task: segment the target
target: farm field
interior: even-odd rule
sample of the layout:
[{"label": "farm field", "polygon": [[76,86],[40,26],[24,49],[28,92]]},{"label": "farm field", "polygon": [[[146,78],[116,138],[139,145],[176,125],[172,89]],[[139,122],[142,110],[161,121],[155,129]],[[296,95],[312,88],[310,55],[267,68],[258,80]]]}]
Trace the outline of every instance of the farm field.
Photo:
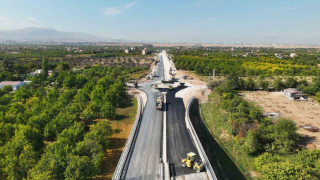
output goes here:
[{"label": "farm field", "polygon": [[274,92],[258,91],[253,92],[246,92],[242,93],[245,99],[250,102],[254,102],[263,108],[264,113],[275,112],[280,113],[280,117],[283,117],[291,119],[297,124],[298,129],[298,133],[302,134],[302,135],[307,137],[306,147],[309,149],[320,148],[320,132],[311,132],[304,129],[299,126],[311,125],[316,127],[320,129],[320,121],[319,123],[320,115],[320,107],[318,103],[309,98],[309,101],[294,101],[290,100],[284,96],[282,92]]}]

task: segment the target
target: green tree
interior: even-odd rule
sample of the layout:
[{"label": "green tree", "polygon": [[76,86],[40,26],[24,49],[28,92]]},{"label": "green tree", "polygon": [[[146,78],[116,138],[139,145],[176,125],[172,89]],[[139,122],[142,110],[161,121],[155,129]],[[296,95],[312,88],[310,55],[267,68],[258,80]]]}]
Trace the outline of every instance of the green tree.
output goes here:
[{"label": "green tree", "polygon": [[19,88],[16,92],[14,96],[16,101],[26,101],[30,96],[31,98],[32,94],[29,89],[25,86],[23,86]]},{"label": "green tree", "polygon": [[254,80],[250,77],[249,77],[245,80],[244,85],[245,89],[248,90],[255,90],[255,84]]},{"label": "green tree", "polygon": [[260,149],[260,145],[255,131],[249,130],[247,133],[247,135],[245,139],[245,141],[243,145],[245,150],[250,154],[254,154],[255,153]]},{"label": "green tree", "polygon": [[85,135],[85,140],[88,141],[89,139],[94,141],[101,145],[102,145],[103,149],[106,149],[108,146],[108,140],[111,136],[113,132],[112,131],[109,121],[105,120],[98,123],[91,127],[90,131]]},{"label": "green tree", "polygon": [[288,77],[286,80],[285,85],[286,87],[291,88],[295,88],[298,86],[298,82],[295,78],[291,77]]},{"label": "green tree", "polygon": [[10,60],[9,56],[5,56],[3,61],[2,64],[2,69],[5,71],[12,72],[13,70],[14,65],[12,60]]},{"label": "green tree", "polygon": [[101,110],[101,116],[105,118],[109,118],[114,119],[116,116],[116,110],[114,106],[110,103],[109,102],[105,102],[102,107]]},{"label": "green tree", "polygon": [[260,75],[258,78],[258,86],[262,88],[263,90],[268,91],[269,89],[268,90],[269,86],[269,82],[267,81],[266,80],[264,75]]},{"label": "green tree", "polygon": [[67,166],[67,167],[64,173],[66,180],[75,180],[73,179],[81,180],[85,180],[95,175],[96,171],[89,157],[85,156],[70,156],[69,159]]},{"label": "green tree", "polygon": [[278,91],[283,90],[284,86],[284,85],[281,78],[277,77],[273,80],[273,83],[272,84],[274,89]]},{"label": "green tree", "polygon": [[273,150],[277,150],[282,152],[287,153],[291,152],[296,146],[300,138],[300,136],[297,132],[297,128],[295,123],[291,120],[285,119],[286,118],[283,118],[279,119],[274,127],[274,132],[272,135],[274,141],[272,144],[272,148]]},{"label": "green tree", "polygon": [[8,85],[6,86],[5,86],[1,89],[7,93],[11,92],[13,90],[12,86]]},{"label": "green tree", "polygon": [[48,76],[48,62],[47,57],[46,59],[43,55],[42,62],[42,74],[43,80],[46,80]]}]

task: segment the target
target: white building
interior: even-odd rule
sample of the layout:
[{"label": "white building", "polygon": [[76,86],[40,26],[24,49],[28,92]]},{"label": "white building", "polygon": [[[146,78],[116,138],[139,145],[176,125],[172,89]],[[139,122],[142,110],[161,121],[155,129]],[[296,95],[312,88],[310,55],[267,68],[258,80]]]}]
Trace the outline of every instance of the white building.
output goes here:
[{"label": "white building", "polygon": [[275,56],[278,58],[282,59],[283,57],[281,53],[275,53]]},{"label": "white building", "polygon": [[295,53],[291,53],[290,56],[292,58],[299,56]]},{"label": "white building", "polygon": [[291,100],[307,100],[308,97],[300,91],[296,90],[298,89],[293,88],[289,88],[284,90],[284,95]]},{"label": "white building", "polygon": [[28,74],[28,75],[33,77],[34,76],[42,73],[42,69],[38,69],[34,71]]},{"label": "white building", "polygon": [[124,53],[129,53],[129,49],[124,49]]},{"label": "white building", "polygon": [[1,82],[0,83],[0,88],[2,88],[6,86],[11,86],[13,90],[17,90],[22,86],[28,83],[20,81],[3,81]]},{"label": "white building", "polygon": [[146,51],[147,50],[143,49],[141,54],[144,55],[146,55]]}]

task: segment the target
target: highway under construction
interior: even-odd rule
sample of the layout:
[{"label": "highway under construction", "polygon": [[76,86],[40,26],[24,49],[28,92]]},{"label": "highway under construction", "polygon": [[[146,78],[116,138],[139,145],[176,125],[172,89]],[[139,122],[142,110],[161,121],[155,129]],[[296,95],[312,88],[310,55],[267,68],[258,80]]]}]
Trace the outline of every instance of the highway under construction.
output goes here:
[{"label": "highway under construction", "polygon": [[[160,61],[154,71],[158,76],[151,80],[138,85],[138,89],[147,94],[147,100],[145,104],[141,103],[142,109],[141,116],[137,116],[137,127],[132,129],[133,138],[130,142],[126,144],[128,152],[122,154],[123,163],[119,162],[113,179],[191,179],[216,179],[215,175],[210,164],[207,159],[205,153],[197,136],[187,115],[188,109],[185,105],[182,98],[176,96],[177,92],[189,87],[181,86],[180,82],[173,83],[174,74],[175,68],[173,62],[169,60],[168,54],[164,51],[158,55]],[[193,168],[183,167],[182,159],[186,159],[189,152],[194,152],[195,158],[204,163],[204,167],[200,173],[196,172]],[[163,83],[163,80],[170,82],[171,84]],[[155,88],[154,84],[159,84]],[[189,162],[194,163],[194,161]]]}]

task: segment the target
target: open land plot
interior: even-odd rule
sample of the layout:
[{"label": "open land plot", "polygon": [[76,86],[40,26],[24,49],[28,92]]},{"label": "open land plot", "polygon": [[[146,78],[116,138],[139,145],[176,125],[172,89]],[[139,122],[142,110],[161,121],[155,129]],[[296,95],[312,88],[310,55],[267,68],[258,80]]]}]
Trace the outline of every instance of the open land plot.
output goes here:
[{"label": "open land plot", "polygon": [[320,149],[320,132],[311,132],[304,129],[299,126],[309,125],[314,126],[320,129],[320,105],[311,99],[307,101],[294,101],[290,100],[284,96],[282,92],[274,92],[257,91],[253,92],[246,92],[242,93],[247,101],[256,103],[262,107],[264,112],[268,113],[271,112],[276,112],[280,113],[280,117],[288,118],[292,120],[297,124],[298,128],[298,132],[304,136],[309,140],[305,142],[307,148],[310,149],[316,149],[314,148]]}]

